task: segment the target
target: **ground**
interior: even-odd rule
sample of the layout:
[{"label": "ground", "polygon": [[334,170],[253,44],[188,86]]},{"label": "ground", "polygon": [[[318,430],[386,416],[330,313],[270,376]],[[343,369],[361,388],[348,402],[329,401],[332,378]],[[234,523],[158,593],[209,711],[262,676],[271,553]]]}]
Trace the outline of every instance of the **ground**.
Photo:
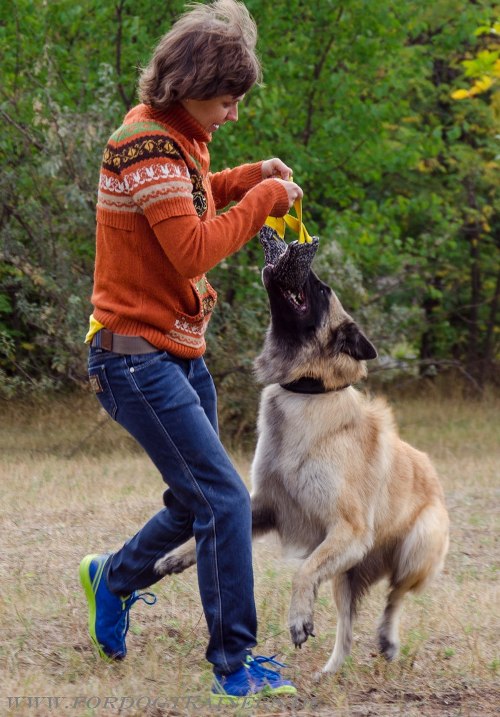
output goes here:
[{"label": "ground", "polygon": [[[206,701],[212,675],[204,657],[206,630],[198,593],[195,568],[155,585],[158,601],[152,608],[138,602],[132,611],[127,660],[110,666],[99,661],[88,640],[86,605],[77,577],[79,560],[88,552],[117,549],[161,505],[162,483],[155,469],[120,428],[101,413],[93,397],[85,394],[76,400],[60,399],[35,405],[3,404],[0,431],[1,546],[0,590],[0,714],[28,717],[107,715],[147,716],[233,714],[232,708],[208,708]],[[444,572],[424,594],[407,598],[401,624],[401,656],[389,665],[377,654],[374,628],[384,601],[385,585],[379,584],[363,603],[356,626],[353,653],[341,673],[315,684],[311,676],[329,657],[335,638],[335,615],[328,585],[321,586],[315,616],[316,637],[297,650],[291,646],[286,625],[293,565],[282,563],[278,544],[269,540],[255,545],[256,595],[259,619],[259,653],[277,655],[300,690],[296,699],[266,700],[240,710],[242,714],[358,717],[391,715],[445,717],[499,714],[499,631],[497,566],[498,560],[498,470],[500,454],[499,400],[492,398],[472,402],[428,393],[419,397],[394,396],[394,408],[403,437],[431,455],[442,479],[451,519],[451,546]],[[248,480],[250,456],[233,453],[241,474]]]}]

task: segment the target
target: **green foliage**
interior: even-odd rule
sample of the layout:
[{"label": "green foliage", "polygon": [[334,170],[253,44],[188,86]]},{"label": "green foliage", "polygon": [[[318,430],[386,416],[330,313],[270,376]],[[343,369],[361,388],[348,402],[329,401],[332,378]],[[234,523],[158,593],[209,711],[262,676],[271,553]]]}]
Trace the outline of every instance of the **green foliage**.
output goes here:
[{"label": "green foliage", "polygon": [[[334,287],[376,344],[384,363],[390,355],[428,372],[454,361],[477,385],[493,376],[498,356],[499,253],[497,111],[493,83],[461,101],[453,98],[456,91],[487,76],[495,80],[498,66],[496,10],[492,0],[451,0],[368,3],[364,0],[314,2],[246,0],[260,30],[259,45],[266,85],[251,91],[243,103],[240,123],[216,134],[211,146],[213,169],[278,155],[290,164],[305,193],[305,216],[308,228],[322,239],[316,268]],[[140,0],[67,1],[15,0],[0,7],[0,40],[3,81],[0,91],[1,218],[0,273],[0,386],[4,392],[81,380],[85,373],[83,338],[88,317],[93,267],[95,194],[101,154],[106,139],[135,100],[137,70],[184,4],[178,0],[153,4]],[[222,389],[221,416],[233,431],[243,433],[253,422],[255,403],[251,364],[268,322],[267,304],[260,282],[261,252],[256,240],[221,265],[210,276],[221,297],[209,335],[209,363]]]},{"label": "green foliage", "polygon": [[[453,101],[450,94],[464,72],[460,62],[486,40],[475,33],[477,25],[494,17],[493,5],[443,2],[435,3],[380,3],[367,14],[365,2],[313,4],[305,8],[298,4],[273,3],[272,16],[266,18],[260,2],[249,4],[259,22],[265,74],[269,87],[253,93],[247,100],[247,122],[231,132],[238,136],[238,145],[220,134],[214,141],[214,156],[229,162],[257,145],[267,154],[281,154],[293,165],[295,177],[304,188],[307,225],[323,239],[319,257],[325,258],[333,240],[340,246],[343,267],[350,261],[362,274],[362,289],[355,298],[338,276],[335,286],[353,312],[363,319],[382,356],[390,354],[404,341],[409,350],[408,358],[419,358],[422,372],[436,371],[441,365],[456,362],[476,385],[493,376],[498,344],[496,322],[499,288],[498,233],[498,176],[495,117],[487,96],[466,107]],[[231,260],[235,268],[242,259],[242,252]]]},{"label": "green foliage", "polygon": [[85,374],[85,351],[83,340],[89,315],[94,251],[96,186],[102,150],[110,133],[134,99],[138,65],[147,60],[161,24],[168,25],[182,5],[151,9],[147,3],[86,3],[76,4],[69,0],[47,3],[18,0],[0,9],[0,36],[3,50],[1,58],[4,82],[0,94],[0,114],[4,130],[0,136],[1,169],[0,192],[2,199],[0,265],[0,389],[8,395],[20,390],[31,390],[68,384],[68,379],[80,382]]}]

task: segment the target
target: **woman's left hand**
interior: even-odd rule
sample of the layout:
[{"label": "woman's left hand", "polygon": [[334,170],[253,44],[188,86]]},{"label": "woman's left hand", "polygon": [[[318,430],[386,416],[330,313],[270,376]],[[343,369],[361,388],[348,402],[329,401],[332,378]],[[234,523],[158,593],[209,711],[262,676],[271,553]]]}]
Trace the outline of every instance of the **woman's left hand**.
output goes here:
[{"label": "woman's left hand", "polygon": [[292,175],[292,169],[278,158],[271,158],[273,159],[266,160],[262,162],[262,179],[273,178],[280,178],[284,180],[289,180]]}]

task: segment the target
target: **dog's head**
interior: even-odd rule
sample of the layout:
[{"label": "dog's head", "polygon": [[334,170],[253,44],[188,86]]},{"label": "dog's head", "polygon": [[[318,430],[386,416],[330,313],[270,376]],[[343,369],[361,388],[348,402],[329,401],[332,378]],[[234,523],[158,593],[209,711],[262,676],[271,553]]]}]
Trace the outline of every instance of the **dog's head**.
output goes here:
[{"label": "dog's head", "polygon": [[258,378],[264,383],[290,383],[307,377],[321,380],[326,389],[334,389],[359,381],[367,375],[364,361],[375,358],[377,354],[375,348],[344,309],[333,290],[318,278],[311,268],[313,259],[318,247],[318,239],[314,237],[312,243],[299,244],[295,242],[288,245],[280,239],[274,230],[266,226],[260,231],[260,241],[264,248],[265,262],[262,277],[270,302],[271,322],[267,332],[263,350],[255,363]]}]

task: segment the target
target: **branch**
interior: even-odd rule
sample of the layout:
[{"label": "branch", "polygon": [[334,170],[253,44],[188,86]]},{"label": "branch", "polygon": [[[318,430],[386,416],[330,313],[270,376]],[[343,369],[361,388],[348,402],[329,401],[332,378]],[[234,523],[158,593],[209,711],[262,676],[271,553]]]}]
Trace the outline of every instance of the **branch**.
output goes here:
[{"label": "branch", "polygon": [[367,300],[363,302],[362,307],[369,306],[376,303],[380,300],[391,294],[394,290],[406,282],[409,274],[420,274],[420,268],[418,267],[405,266],[403,272],[398,276],[389,279],[386,286],[376,293],[372,292]]},{"label": "branch", "polygon": [[29,133],[28,130],[18,123],[12,118],[1,108],[0,114],[5,120],[7,122],[20,132],[30,143],[40,151],[44,151],[44,145],[42,144]]},{"label": "branch", "polygon": [[[314,67],[313,78],[307,104],[307,119],[303,134],[304,144],[306,146],[308,145],[312,132],[313,109],[316,93],[317,84],[331,48],[333,44],[335,37],[333,32],[324,47],[320,57]],[[342,5],[339,9],[336,21],[335,20],[334,27],[340,21],[343,11]]]},{"label": "branch", "polygon": [[117,73],[118,81],[117,85],[119,93],[127,111],[130,107],[130,99],[126,94],[124,88],[120,79],[121,75],[121,63],[122,41],[122,34],[123,24],[122,17],[125,0],[120,0],[116,6],[117,30],[116,37],[115,68]]},{"label": "branch", "polygon": [[316,95],[316,84],[318,81],[330,50],[333,44],[335,37],[333,33],[326,44],[320,57],[314,68],[313,75],[313,80],[311,84],[311,90],[309,94],[307,105],[307,116],[306,125],[303,132],[304,144],[306,146],[308,145],[312,132],[313,109]]},{"label": "branch", "polygon": [[490,314],[487,326],[486,336],[485,337],[483,354],[489,362],[492,359],[494,330],[496,323],[496,319],[500,296],[500,270],[497,275],[497,279],[494,294],[491,301]]},{"label": "branch", "polygon": [[[30,227],[20,214],[14,210],[14,208],[7,204],[4,204],[3,207],[4,214],[8,217],[13,217],[20,225],[30,238],[32,246],[36,246],[36,241],[34,236]],[[3,261],[7,257],[2,253],[0,253],[0,259]],[[9,260],[9,257],[6,259]]]},{"label": "branch", "polygon": [[[437,359],[427,359],[423,360],[415,359],[402,359],[402,363],[411,364],[419,368],[434,367],[432,368],[446,369],[453,368],[459,371],[474,387],[481,395],[484,391],[477,381],[466,369],[463,363],[457,360]],[[386,371],[395,370],[401,370],[401,366],[391,365],[382,366],[380,365],[369,369],[369,376]],[[421,380],[428,377],[424,374],[418,376],[409,378],[400,385]]]},{"label": "branch", "polygon": [[335,171],[343,168],[353,157],[362,146],[366,143],[367,139],[362,139],[355,145],[353,149],[351,149],[349,153],[343,161],[338,164],[333,166],[332,171]]},{"label": "branch", "polygon": [[[89,445],[89,441],[96,432],[101,430],[109,420],[109,416],[106,414],[98,420],[95,426],[90,429],[87,434],[82,437],[78,442],[74,443],[72,447],[68,451],[64,453],[64,458],[69,459],[73,458],[74,456],[83,445]],[[62,447],[62,443],[52,447],[50,451],[54,451]]]}]

